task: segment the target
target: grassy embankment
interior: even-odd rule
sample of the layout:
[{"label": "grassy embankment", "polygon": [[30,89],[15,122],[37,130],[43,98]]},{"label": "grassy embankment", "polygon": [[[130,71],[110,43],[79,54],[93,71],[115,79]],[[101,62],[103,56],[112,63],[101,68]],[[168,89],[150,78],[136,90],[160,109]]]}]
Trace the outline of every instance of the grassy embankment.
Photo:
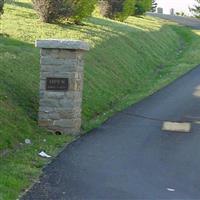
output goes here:
[{"label": "grassy embankment", "polygon": [[[44,130],[37,127],[38,91],[39,75],[39,50],[34,48],[34,40],[41,38],[66,38],[81,39],[89,42],[91,46],[91,50],[85,57],[86,61],[85,66],[85,77],[83,111],[83,126],[84,130],[88,130],[100,124],[115,112],[124,108],[136,102],[149,95],[200,63],[200,32],[181,27],[175,24],[147,17],[143,18],[137,18],[131,17],[124,23],[120,23],[105,19],[92,17],[85,22],[85,26],[72,26],[64,24],[45,24],[40,22],[32,7],[30,0],[19,0],[14,3],[5,5],[5,12],[1,20],[0,57],[0,163],[0,200],[15,199],[22,189],[26,188],[37,178],[41,171],[41,167],[47,162],[38,157],[37,153],[43,149],[52,155],[56,155],[59,149],[66,143],[72,141],[73,137],[50,135]],[[33,145],[24,145],[24,138],[30,138]]]}]

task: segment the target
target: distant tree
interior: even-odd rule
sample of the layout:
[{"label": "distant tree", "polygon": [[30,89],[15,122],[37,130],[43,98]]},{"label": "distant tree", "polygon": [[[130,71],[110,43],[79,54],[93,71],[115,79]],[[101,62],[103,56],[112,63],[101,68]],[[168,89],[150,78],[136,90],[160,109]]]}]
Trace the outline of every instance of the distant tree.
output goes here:
[{"label": "distant tree", "polygon": [[54,21],[60,17],[60,10],[63,4],[63,0],[32,0],[34,5],[35,10],[37,11],[40,18],[43,22],[50,23]]},{"label": "distant tree", "polygon": [[152,10],[152,7],[154,7],[154,11],[156,9],[157,5],[156,0],[99,0],[98,3],[98,4],[100,8],[100,12],[103,16],[108,17],[112,19],[116,19],[120,21],[124,21],[128,16],[133,15],[142,15],[146,12]]},{"label": "distant tree", "polygon": [[76,24],[80,24],[80,22],[82,19],[91,15],[95,7],[97,0],[89,0],[91,1],[85,0],[32,0],[34,5],[35,10],[37,11],[40,17],[43,22],[49,23],[53,22],[62,18],[72,19]]},{"label": "distant tree", "polygon": [[152,0],[152,5],[151,10],[152,12],[156,12],[156,11],[158,4],[156,1],[157,0]]},{"label": "distant tree", "polygon": [[121,21],[123,21],[129,17],[129,16],[134,14],[135,10],[135,0],[125,0],[123,3],[123,7],[122,12],[115,16]]},{"label": "distant tree", "polygon": [[200,0],[195,0],[196,2],[196,6],[195,4],[192,9],[191,7],[190,10],[194,15],[196,18],[200,18]]},{"label": "distant tree", "polygon": [[143,15],[145,12],[144,0],[137,0],[135,7],[135,15]]},{"label": "distant tree", "polygon": [[100,8],[100,12],[103,16],[108,17],[112,19],[115,19],[120,21],[124,21],[128,16],[133,15],[135,7],[135,0],[100,0],[99,3]]},{"label": "distant tree", "polygon": [[78,24],[82,21],[81,20],[87,17],[91,16],[91,15],[95,8],[96,3],[97,5],[97,0],[66,0],[64,1],[69,2],[71,3],[72,11],[71,16],[70,16],[74,21],[77,25]]},{"label": "distant tree", "polygon": [[3,12],[4,0],[0,0],[0,15],[4,13]]},{"label": "distant tree", "polygon": [[98,2],[98,6],[100,10],[100,14],[105,17],[109,17],[111,8],[110,9],[111,4],[110,6],[109,1],[103,0],[99,0]]},{"label": "distant tree", "polygon": [[182,16],[183,17],[188,15],[184,14],[186,13],[182,11],[180,12],[176,12],[177,17],[178,16]]},{"label": "distant tree", "polygon": [[181,11],[180,14],[182,16],[186,16],[185,12]]},{"label": "distant tree", "polygon": [[151,10],[152,6],[152,0],[136,0],[135,9],[135,15],[142,15],[146,12]]}]

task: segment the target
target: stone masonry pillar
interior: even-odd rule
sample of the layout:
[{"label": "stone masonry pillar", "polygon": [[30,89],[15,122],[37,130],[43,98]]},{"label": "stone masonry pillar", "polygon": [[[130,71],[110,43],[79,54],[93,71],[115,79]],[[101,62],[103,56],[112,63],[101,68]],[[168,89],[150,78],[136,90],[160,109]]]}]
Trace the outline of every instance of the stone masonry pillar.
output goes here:
[{"label": "stone masonry pillar", "polygon": [[41,48],[41,57],[40,62],[41,66],[40,77],[40,99],[39,114],[39,118],[38,122],[40,127],[43,127],[53,132],[58,133],[70,134],[77,135],[80,133],[81,121],[81,108],[82,100],[83,78],[83,57],[84,51],[89,51],[89,45],[83,41],[69,40],[36,40],[36,47]]}]

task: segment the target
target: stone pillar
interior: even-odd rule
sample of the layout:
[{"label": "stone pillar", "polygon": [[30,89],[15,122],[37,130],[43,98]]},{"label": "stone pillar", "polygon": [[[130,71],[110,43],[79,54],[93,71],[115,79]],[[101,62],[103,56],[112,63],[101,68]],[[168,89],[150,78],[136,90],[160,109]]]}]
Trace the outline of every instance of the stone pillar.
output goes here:
[{"label": "stone pillar", "polygon": [[157,9],[157,13],[159,14],[163,14],[163,8],[159,7]]},{"label": "stone pillar", "polygon": [[38,122],[40,127],[43,127],[53,132],[58,133],[70,134],[77,135],[80,133],[81,121],[81,108],[82,100],[83,78],[83,57],[84,51],[89,51],[89,45],[83,41],[65,40],[40,40],[36,41],[36,47],[41,48],[41,57],[40,62],[41,66],[40,79],[40,99],[39,114],[39,118]]},{"label": "stone pillar", "polygon": [[175,11],[174,8],[171,8],[170,11],[170,15],[174,15],[173,16],[175,15]]}]

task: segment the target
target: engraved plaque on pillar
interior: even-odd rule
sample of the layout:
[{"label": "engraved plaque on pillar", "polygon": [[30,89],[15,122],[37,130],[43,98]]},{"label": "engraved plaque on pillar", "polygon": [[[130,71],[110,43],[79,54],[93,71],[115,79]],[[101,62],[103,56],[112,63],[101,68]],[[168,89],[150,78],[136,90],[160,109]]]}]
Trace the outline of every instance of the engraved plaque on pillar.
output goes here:
[{"label": "engraved plaque on pillar", "polygon": [[69,82],[68,78],[54,78],[50,77],[52,78],[47,78],[46,81],[46,90],[53,91],[68,91],[69,83]]}]

